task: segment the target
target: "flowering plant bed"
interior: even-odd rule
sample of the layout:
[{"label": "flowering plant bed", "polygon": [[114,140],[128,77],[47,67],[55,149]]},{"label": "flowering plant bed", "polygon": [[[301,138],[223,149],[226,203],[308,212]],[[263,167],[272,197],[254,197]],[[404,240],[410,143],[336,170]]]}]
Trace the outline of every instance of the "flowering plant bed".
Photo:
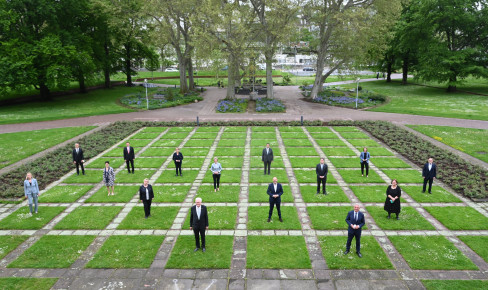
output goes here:
[{"label": "flowering plant bed", "polygon": [[246,112],[248,104],[248,100],[246,99],[224,99],[219,101],[216,108],[217,112],[222,113],[239,113]]},{"label": "flowering plant bed", "polygon": [[[194,101],[196,100],[200,101],[204,99],[196,92],[192,92],[185,94],[180,94],[179,89],[171,88],[160,88],[157,90],[148,90],[149,109],[156,109],[176,106],[184,104],[196,102]],[[138,93],[125,96],[120,99],[120,102],[126,106],[137,109],[147,109],[147,103],[146,99],[145,92],[138,92]]]},{"label": "flowering plant bed", "polygon": [[286,108],[284,104],[279,100],[275,99],[263,98],[259,98],[257,99],[256,100],[256,112],[285,112]]},{"label": "flowering plant bed", "polygon": [[[317,103],[321,103],[333,106],[350,107],[354,108],[356,105],[356,94],[355,90],[346,90],[342,88],[338,87],[326,88],[317,94],[319,95],[314,99],[312,101]],[[359,108],[363,108],[376,106],[384,103],[387,101],[387,97],[376,93],[360,89],[357,102]]]}]

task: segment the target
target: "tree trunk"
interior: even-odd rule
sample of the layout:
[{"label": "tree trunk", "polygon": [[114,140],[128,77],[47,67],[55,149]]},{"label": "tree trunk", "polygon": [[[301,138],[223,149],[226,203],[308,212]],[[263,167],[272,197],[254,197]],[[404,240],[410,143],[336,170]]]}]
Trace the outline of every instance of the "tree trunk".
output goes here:
[{"label": "tree trunk", "polygon": [[79,75],[78,73],[78,78],[80,93],[87,93],[85,82],[85,80],[83,72],[80,71]]},{"label": "tree trunk", "polygon": [[45,101],[47,101],[51,100],[50,90],[49,89],[45,83],[40,83],[39,86],[41,99]]},{"label": "tree trunk", "polygon": [[189,86],[189,90],[191,91],[195,90],[194,75],[192,61],[191,57],[189,57],[188,60],[188,70]]},{"label": "tree trunk", "polygon": [[104,84],[105,88],[109,88],[111,87],[110,76],[110,63],[109,59],[110,55],[109,54],[109,49],[107,41],[106,43],[105,41],[104,46],[105,55],[103,71],[104,75],[104,80],[105,80]]},{"label": "tree trunk", "polygon": [[127,86],[131,87],[132,85],[131,65],[131,45],[132,44],[128,43],[124,45],[126,49],[125,69],[126,77],[127,77],[126,86]]},{"label": "tree trunk", "polygon": [[402,71],[402,85],[406,85],[408,80],[408,76],[409,60],[408,54],[403,58]]},{"label": "tree trunk", "polygon": [[270,99],[274,98],[273,87],[272,68],[272,63],[273,53],[266,53],[265,58],[266,58],[265,63],[266,61],[266,76],[267,94],[267,98],[271,98]]},{"label": "tree trunk", "polygon": [[229,53],[228,62],[228,78],[227,91],[226,98],[230,99],[234,99],[235,97],[235,78],[234,65],[234,61],[233,57],[231,53]]},{"label": "tree trunk", "polygon": [[387,77],[386,82],[391,82],[392,66],[392,61],[388,61],[387,66]]},{"label": "tree trunk", "polygon": [[183,94],[188,93],[188,88],[187,84],[186,71],[187,67],[186,66],[186,59],[181,51],[177,50],[176,49],[177,56],[179,63],[179,67],[180,87],[180,93]]},{"label": "tree trunk", "polygon": [[449,92],[456,92],[457,90],[457,86],[454,84],[451,83],[455,83],[457,81],[457,77],[458,76],[454,75],[449,78],[449,84],[447,90]]},{"label": "tree trunk", "polygon": [[310,96],[314,100],[322,89],[323,84],[322,80],[322,76],[324,69],[324,58],[320,52],[317,58],[317,62],[316,73],[315,79]]}]

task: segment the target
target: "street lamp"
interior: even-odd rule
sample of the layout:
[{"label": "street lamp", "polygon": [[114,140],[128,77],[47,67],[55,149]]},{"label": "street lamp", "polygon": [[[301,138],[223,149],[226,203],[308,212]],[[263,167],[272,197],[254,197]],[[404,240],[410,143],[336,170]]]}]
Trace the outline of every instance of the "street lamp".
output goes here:
[{"label": "street lamp", "polygon": [[357,84],[357,88],[356,93],[357,91],[356,102],[356,108],[357,110],[358,102],[358,94],[359,90],[358,90],[360,78],[358,77],[356,80]]},{"label": "street lamp", "polygon": [[146,96],[147,110],[149,110],[148,96],[147,91],[147,79],[144,79],[144,81],[146,92]]}]

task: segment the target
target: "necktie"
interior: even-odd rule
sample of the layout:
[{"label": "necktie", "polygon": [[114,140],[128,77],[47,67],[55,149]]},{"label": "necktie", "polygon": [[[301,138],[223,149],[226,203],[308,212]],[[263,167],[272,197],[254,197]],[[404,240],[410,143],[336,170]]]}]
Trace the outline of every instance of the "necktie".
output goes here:
[{"label": "necktie", "polygon": [[356,222],[358,220],[358,216],[356,211],[355,213],[355,218]]}]

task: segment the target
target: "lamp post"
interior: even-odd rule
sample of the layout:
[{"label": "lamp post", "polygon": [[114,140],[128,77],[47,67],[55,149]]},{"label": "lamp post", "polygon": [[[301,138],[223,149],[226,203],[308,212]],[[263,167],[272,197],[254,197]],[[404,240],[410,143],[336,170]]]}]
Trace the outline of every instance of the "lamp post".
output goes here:
[{"label": "lamp post", "polygon": [[149,110],[148,96],[147,91],[147,79],[144,79],[144,81],[146,92],[146,96],[147,110]]},{"label": "lamp post", "polygon": [[358,94],[359,90],[358,90],[360,78],[358,77],[356,80],[357,84],[357,88],[356,93],[357,91],[356,102],[356,108],[357,110],[358,102]]}]

